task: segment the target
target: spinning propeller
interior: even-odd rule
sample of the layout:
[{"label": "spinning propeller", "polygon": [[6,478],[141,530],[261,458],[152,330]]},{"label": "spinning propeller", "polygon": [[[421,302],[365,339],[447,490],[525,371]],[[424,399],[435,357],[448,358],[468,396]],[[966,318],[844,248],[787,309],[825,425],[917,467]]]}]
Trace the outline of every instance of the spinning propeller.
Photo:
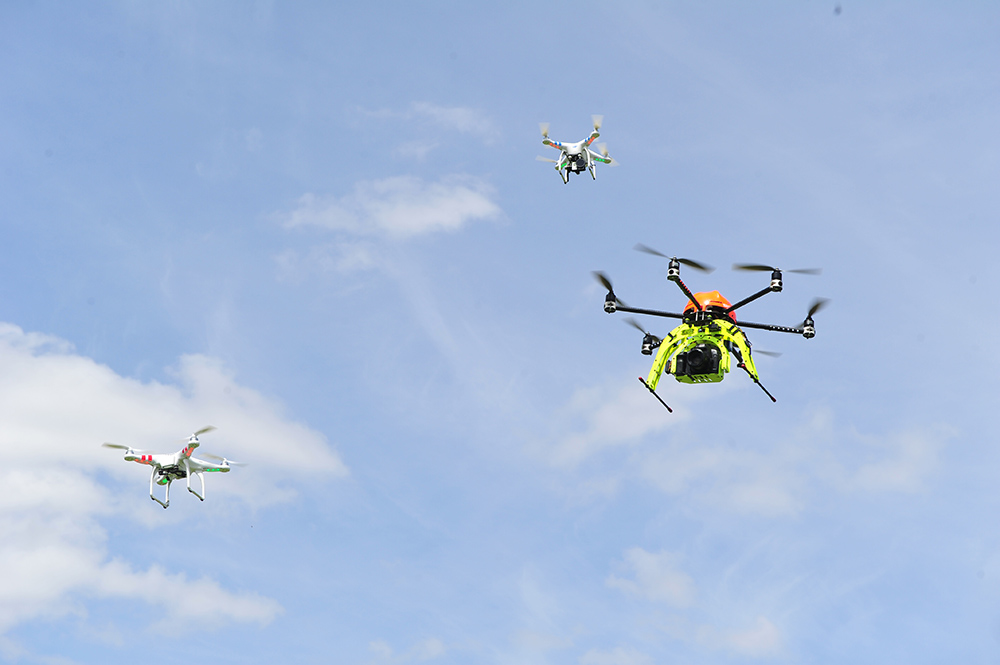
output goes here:
[{"label": "spinning propeller", "polygon": [[597,145],[599,153],[606,159],[610,160],[608,166],[617,166],[621,164],[614,158],[610,157],[608,149],[606,143],[601,143]]},{"label": "spinning propeller", "polygon": [[822,309],[830,302],[829,299],[823,298],[817,298],[812,303],[805,319],[798,327],[803,328],[813,323],[812,318],[813,315]]},{"label": "spinning propeller", "polygon": [[599,131],[603,123],[603,115],[592,115],[593,126],[595,131]]},{"label": "spinning propeller", "polygon": [[225,465],[243,467],[247,466],[247,464],[230,460],[224,457],[219,456],[212,454],[204,453],[200,456],[214,461],[217,461]]},{"label": "spinning propeller", "polygon": [[124,450],[125,454],[124,459],[127,461],[135,461],[138,456],[146,453],[149,451],[131,448],[133,447],[113,443],[105,442],[101,446],[112,449]]},{"label": "spinning propeller", "polygon": [[641,243],[637,243],[634,247],[635,251],[639,251],[671,260],[675,260],[680,263],[704,272],[709,273],[714,272],[714,267],[709,266],[690,259],[669,256],[658,251]]},{"label": "spinning propeller", "polygon": [[187,438],[180,440],[180,441],[185,443],[190,441],[192,438],[197,439],[201,435],[213,431],[218,428],[214,426],[205,426],[195,432]]},{"label": "spinning propeller", "polygon": [[733,264],[733,270],[751,271],[772,272],[787,272],[803,274],[817,275],[821,273],[821,268],[783,270],[775,267],[759,264]]},{"label": "spinning propeller", "polygon": [[102,447],[130,451],[134,453],[144,453],[148,451],[133,448],[129,446],[107,442],[102,444]]},{"label": "spinning propeller", "polygon": [[641,353],[644,355],[652,355],[654,349],[660,346],[662,342],[662,339],[648,332],[634,319],[630,317],[623,320],[624,322],[644,333],[644,335],[641,346]]},{"label": "spinning propeller", "polygon": [[812,317],[829,302],[829,299],[821,298],[817,298],[812,303],[806,317],[803,321],[797,328],[801,330],[804,338],[809,339],[815,336],[814,322]]},{"label": "spinning propeller", "polygon": [[612,284],[608,277],[603,273],[599,271],[594,271],[593,274],[598,281],[607,289],[608,293],[605,300],[605,311],[612,314],[616,309],[617,305],[628,306],[618,298],[614,293]]},{"label": "spinning propeller", "polygon": [[539,123],[539,127],[541,131],[542,135],[544,139],[549,139],[549,133],[550,123],[546,122],[542,122],[544,123]]},{"label": "spinning propeller", "polygon": [[661,338],[652,334],[647,331],[632,317],[628,317],[623,320],[626,324],[630,325],[646,335],[656,344],[658,344],[662,342]]}]

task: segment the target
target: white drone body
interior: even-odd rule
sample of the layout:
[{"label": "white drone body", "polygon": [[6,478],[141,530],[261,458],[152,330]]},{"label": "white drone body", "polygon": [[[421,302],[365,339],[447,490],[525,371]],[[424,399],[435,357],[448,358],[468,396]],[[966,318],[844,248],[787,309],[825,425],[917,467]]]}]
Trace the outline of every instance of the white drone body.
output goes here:
[{"label": "white drone body", "polygon": [[[104,447],[125,450],[124,460],[152,467],[150,479],[150,498],[166,509],[169,505],[170,484],[175,480],[187,479],[187,490],[204,502],[205,490],[204,472],[228,473],[232,466],[242,466],[242,464],[217,456],[207,454],[203,455],[213,461],[207,461],[193,456],[194,450],[200,446],[199,435],[212,431],[215,427],[209,426],[197,431],[188,438],[185,447],[173,454],[156,454],[113,443],[103,443]],[[161,501],[155,494],[155,485],[165,486],[165,497]],[[200,493],[191,486],[191,476],[197,476],[201,484]]]},{"label": "white drone body", "polygon": [[606,144],[600,144],[599,148],[600,152],[596,152],[589,147],[600,136],[599,131],[603,120],[603,116],[592,116],[594,130],[586,139],[575,143],[566,143],[550,140],[548,132],[549,128],[548,123],[540,123],[543,139],[542,144],[561,150],[560,159],[551,159],[538,156],[537,160],[553,163],[563,182],[567,184],[571,173],[581,173],[585,170],[589,170],[592,178],[596,180],[596,163],[602,163],[617,167],[618,162],[609,156]]}]

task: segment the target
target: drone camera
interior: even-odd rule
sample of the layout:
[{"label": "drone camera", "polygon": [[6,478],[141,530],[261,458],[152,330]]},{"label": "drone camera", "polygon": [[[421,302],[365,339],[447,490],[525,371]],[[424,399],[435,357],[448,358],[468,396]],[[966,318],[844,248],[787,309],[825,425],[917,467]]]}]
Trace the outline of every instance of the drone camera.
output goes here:
[{"label": "drone camera", "polygon": [[616,312],[617,308],[616,299],[613,294],[609,293],[606,297],[604,305],[604,310],[610,314]]},{"label": "drone camera", "polygon": [[782,276],[780,271],[775,270],[772,272],[771,279],[770,288],[772,292],[781,292],[783,287],[782,280]]},{"label": "drone camera", "polygon": [[685,375],[692,376],[718,374],[722,351],[715,345],[710,343],[699,343],[688,351],[677,355],[675,359],[673,374],[678,375]]}]

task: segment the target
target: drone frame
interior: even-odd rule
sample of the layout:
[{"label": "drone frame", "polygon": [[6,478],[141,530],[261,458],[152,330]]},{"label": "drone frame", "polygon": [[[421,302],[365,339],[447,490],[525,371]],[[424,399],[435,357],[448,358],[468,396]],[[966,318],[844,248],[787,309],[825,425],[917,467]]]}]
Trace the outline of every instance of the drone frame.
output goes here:
[{"label": "drone frame", "polygon": [[[538,156],[537,160],[555,163],[555,169],[564,183],[568,184],[570,173],[581,173],[585,170],[589,170],[593,180],[596,180],[596,163],[601,162],[610,165],[617,165],[616,161],[607,154],[606,146],[602,151],[603,155],[593,151],[590,147],[600,135],[599,131],[604,117],[595,115],[592,119],[594,128],[587,138],[581,141],[573,143],[564,143],[560,141],[550,140],[548,133],[548,124],[544,122],[540,125],[543,137],[542,144],[561,150],[559,159],[551,159]],[[583,167],[573,166],[583,161]]]},{"label": "drone frame", "polygon": [[[172,482],[184,478],[186,482],[187,490],[201,501],[205,501],[206,485],[204,474],[208,472],[218,472],[225,473],[231,471],[231,465],[242,466],[242,463],[233,461],[223,457],[208,454],[204,456],[219,462],[215,463],[194,457],[192,452],[201,445],[197,435],[216,429],[212,426],[208,426],[191,435],[187,440],[187,445],[177,453],[169,454],[145,454],[145,451],[138,451],[128,446],[109,443],[105,443],[104,447],[126,450],[124,460],[151,466],[150,485],[150,498],[164,508],[168,507],[170,503],[169,493]],[[164,486],[164,496],[162,500],[156,495],[156,485]],[[191,480],[193,476],[197,476],[200,483],[200,491],[193,488]]]},{"label": "drone frame", "polygon": [[[609,314],[617,311],[699,322],[703,321],[707,322],[731,313],[740,308],[770,293],[782,292],[783,284],[781,271],[777,269],[773,270],[769,286],[718,312],[705,310],[702,305],[680,277],[680,266],[682,261],[671,256],[666,279],[676,283],[695,310],[694,314],[672,312],[627,306],[616,297],[611,288],[605,300],[604,310]],[[815,336],[814,322],[810,313],[800,327],[795,327],[740,321],[736,323],[740,327],[795,334],[800,334],[808,340]]]}]

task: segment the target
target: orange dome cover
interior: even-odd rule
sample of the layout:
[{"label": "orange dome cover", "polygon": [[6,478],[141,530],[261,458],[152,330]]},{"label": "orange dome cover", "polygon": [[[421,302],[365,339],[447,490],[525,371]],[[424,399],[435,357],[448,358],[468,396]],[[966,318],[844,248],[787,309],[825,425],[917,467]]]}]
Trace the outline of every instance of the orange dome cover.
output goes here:
[{"label": "orange dome cover", "polygon": [[[714,291],[694,293],[694,297],[704,310],[711,308],[718,308],[724,310],[730,307],[731,303],[716,290]],[[694,305],[689,301],[685,307],[684,314],[687,314],[695,310]],[[731,312],[727,315],[736,323],[736,318],[734,313]]]}]

